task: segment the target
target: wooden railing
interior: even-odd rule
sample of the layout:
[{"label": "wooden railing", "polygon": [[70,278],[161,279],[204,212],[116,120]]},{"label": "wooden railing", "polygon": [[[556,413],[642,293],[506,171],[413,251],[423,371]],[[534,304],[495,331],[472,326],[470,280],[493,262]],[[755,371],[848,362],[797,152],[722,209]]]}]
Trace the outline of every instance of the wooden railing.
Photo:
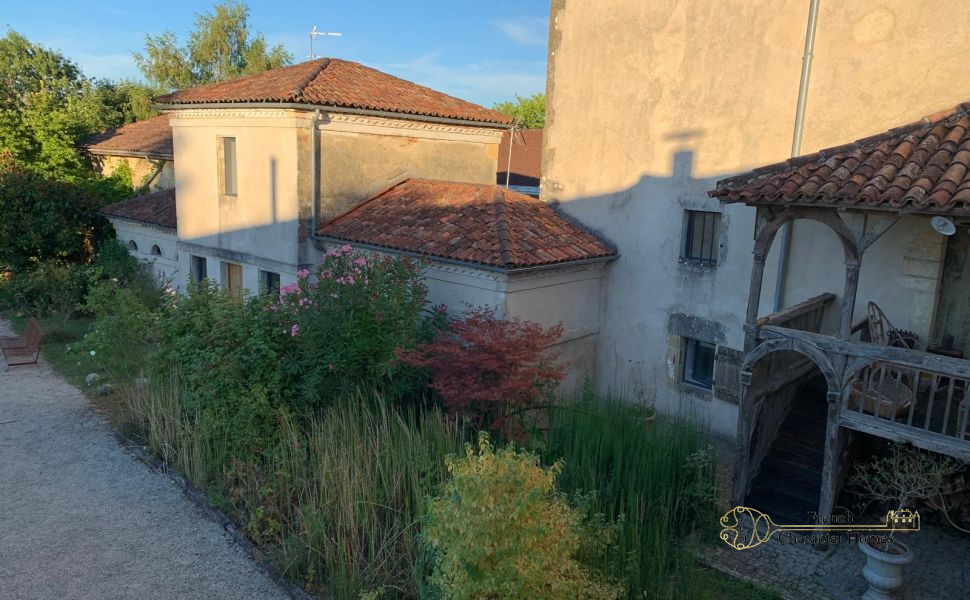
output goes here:
[{"label": "wooden railing", "polygon": [[970,361],[942,356],[914,350],[839,339],[835,337],[770,325],[759,327],[759,341],[786,340],[799,347],[811,347],[828,357],[831,377],[842,384],[841,395],[840,425],[882,437],[912,443],[923,448],[970,460]]},{"label": "wooden railing", "polygon": [[761,318],[757,322],[758,328],[767,325],[817,333],[821,331],[821,327],[826,307],[835,301],[836,297],[833,293],[824,293],[797,304]]}]

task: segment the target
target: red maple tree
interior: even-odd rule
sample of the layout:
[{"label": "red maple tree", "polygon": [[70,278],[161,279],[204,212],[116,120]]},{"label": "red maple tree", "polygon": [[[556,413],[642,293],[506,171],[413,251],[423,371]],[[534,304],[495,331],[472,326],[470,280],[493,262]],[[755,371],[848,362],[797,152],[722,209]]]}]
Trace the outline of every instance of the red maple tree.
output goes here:
[{"label": "red maple tree", "polygon": [[546,329],[536,323],[515,318],[510,320],[498,319],[491,309],[480,308],[455,321],[431,343],[422,345],[412,351],[398,353],[403,362],[419,368],[429,368],[432,374],[431,386],[441,397],[448,413],[469,420],[475,427],[502,430],[507,417],[513,412],[533,405],[544,394],[565,378],[565,368],[558,360],[558,354],[546,352],[546,348],[561,337],[563,329],[559,325]]}]

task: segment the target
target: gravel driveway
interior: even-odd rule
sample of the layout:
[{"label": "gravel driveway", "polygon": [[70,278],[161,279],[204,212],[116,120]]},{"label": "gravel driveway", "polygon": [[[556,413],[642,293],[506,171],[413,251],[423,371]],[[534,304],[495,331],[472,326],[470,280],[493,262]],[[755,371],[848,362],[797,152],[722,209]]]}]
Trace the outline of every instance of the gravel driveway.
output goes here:
[{"label": "gravel driveway", "polygon": [[[3,600],[40,599],[281,599],[290,597],[263,572],[217,523],[205,517],[169,478],[152,471],[121,448],[105,420],[92,408],[84,395],[42,363],[40,367],[13,367],[6,371],[0,357],[0,596]],[[10,335],[8,324],[0,319],[0,335]]]}]

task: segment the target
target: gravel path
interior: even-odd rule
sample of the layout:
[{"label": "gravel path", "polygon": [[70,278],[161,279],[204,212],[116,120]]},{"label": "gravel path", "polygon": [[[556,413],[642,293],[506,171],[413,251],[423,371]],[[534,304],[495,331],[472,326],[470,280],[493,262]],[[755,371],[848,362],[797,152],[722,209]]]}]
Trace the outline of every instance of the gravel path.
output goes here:
[{"label": "gravel path", "polygon": [[[94,411],[83,394],[52,371],[48,365],[6,368],[0,357],[0,596],[3,600],[66,599],[283,599],[288,597],[218,524],[206,518],[169,478],[152,471],[121,448],[104,419]],[[0,335],[10,335],[8,324],[0,319]]]}]

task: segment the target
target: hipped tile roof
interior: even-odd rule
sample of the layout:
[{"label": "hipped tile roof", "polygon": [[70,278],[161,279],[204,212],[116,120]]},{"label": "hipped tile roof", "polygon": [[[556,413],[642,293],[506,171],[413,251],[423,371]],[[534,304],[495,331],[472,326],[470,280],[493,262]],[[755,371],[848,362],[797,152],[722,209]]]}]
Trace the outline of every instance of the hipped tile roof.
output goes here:
[{"label": "hipped tile roof", "polygon": [[129,124],[97,134],[88,139],[83,146],[91,153],[107,155],[118,154],[143,154],[153,158],[173,159],[172,131],[169,123],[170,115],[162,115]]},{"label": "hipped tile roof", "polygon": [[354,62],[338,59],[323,58],[231,80],[182,90],[156,99],[160,104],[181,105],[212,103],[279,102],[373,110],[501,124],[510,123],[509,118],[497,112],[396,77]]},{"label": "hipped tile roof", "polygon": [[[541,178],[543,132],[542,128],[525,130],[508,131],[504,133],[500,143],[499,149],[497,175],[497,184],[505,185],[507,174],[509,185],[522,186],[539,186]],[[514,132],[514,143],[512,143],[511,168],[509,168],[509,143]]]},{"label": "hipped tile roof", "polygon": [[122,219],[169,230],[177,230],[176,201],[176,194],[174,188],[155,192],[117,203],[102,208],[100,212],[107,217]]},{"label": "hipped tile roof", "polygon": [[894,210],[913,213],[967,215],[970,211],[970,103],[965,103],[951,110],[926,117],[922,120],[847,144],[765,167],[720,181],[710,195],[728,202],[741,202],[754,205],[783,205],[788,204]]},{"label": "hipped tile roof", "polygon": [[609,245],[570,220],[553,207],[532,197],[494,185],[451,182],[421,179],[407,179],[318,228],[318,234],[328,238],[411,252],[434,258],[441,258],[506,269],[541,266],[588,259],[614,257],[616,252]]}]

